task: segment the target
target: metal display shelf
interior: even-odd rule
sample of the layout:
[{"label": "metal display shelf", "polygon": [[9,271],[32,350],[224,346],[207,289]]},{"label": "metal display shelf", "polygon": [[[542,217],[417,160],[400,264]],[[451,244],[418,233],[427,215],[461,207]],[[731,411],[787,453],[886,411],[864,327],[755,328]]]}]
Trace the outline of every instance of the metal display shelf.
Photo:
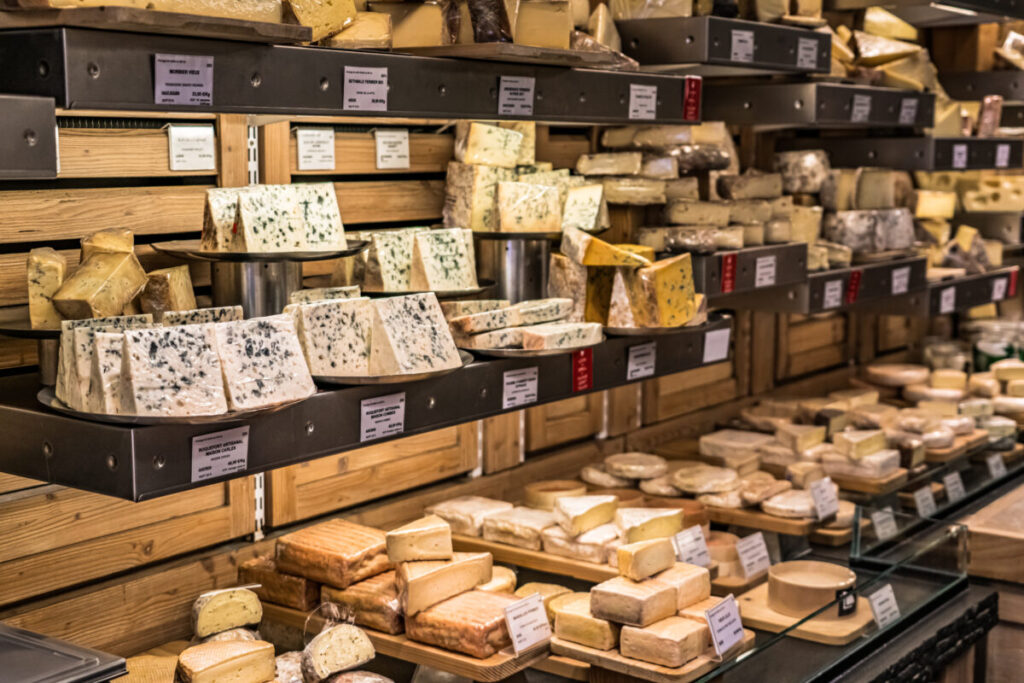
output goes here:
[{"label": "metal display shelf", "polygon": [[57,130],[53,98],[10,95],[0,95],[0,120],[4,120],[4,125],[0,130],[0,179],[53,178],[57,177]]},{"label": "metal display shelf", "polygon": [[[294,115],[330,115],[425,118],[527,118],[543,121],[593,123],[699,123],[699,97],[691,79],[689,107],[683,107],[687,80],[676,76],[580,69],[551,66],[476,61],[301,46],[265,45],[228,41],[69,28],[0,31],[0,92],[52,97],[58,106],[68,109],[217,112]],[[155,103],[155,54],[206,56],[213,57],[212,105],[191,106]],[[387,108],[372,110],[344,108],[345,68],[386,68]],[[499,81],[501,76],[534,78],[533,116],[503,116],[498,113]],[[632,86],[656,86],[654,118],[630,118]]]},{"label": "metal display shelf", "polygon": [[786,141],[784,145],[797,149],[820,148],[828,152],[833,167],[875,166],[899,169],[941,171],[1019,168],[1024,164],[1024,140],[1007,138],[942,138],[920,137],[837,137],[833,138],[809,139],[800,138]]},{"label": "metal display shelf", "polygon": [[696,290],[708,296],[709,302],[715,306],[731,307],[734,297],[754,292],[764,295],[778,296],[780,288],[806,282],[807,245],[803,243],[788,243],[746,248],[740,250],[693,256],[693,271]]},{"label": "metal display shelf", "polygon": [[923,127],[932,125],[934,114],[934,94],[895,89],[822,82],[781,83],[726,85],[704,84],[704,117],[708,120],[722,120],[730,124],[768,126],[855,127],[861,126]]},{"label": "metal display shelf", "polygon": [[709,76],[775,73],[826,73],[830,71],[831,45],[829,35],[808,29],[712,16],[700,17],[634,19],[615,22],[621,36],[624,53],[640,62],[642,70],[659,72],[697,74]]},{"label": "metal display shelf", "polygon": [[1024,101],[1004,101],[1002,108],[1000,123],[1000,127],[1015,128],[1020,128],[1024,127]]},{"label": "metal display shelf", "polygon": [[1019,0],[945,0],[940,3],[929,0],[890,0],[886,2],[878,2],[874,0],[826,0],[823,7],[828,11],[850,11],[880,5],[909,23],[924,28],[973,25],[983,23],[999,22],[1008,17],[1015,18],[1024,18],[1024,3]]},{"label": "metal display shelf", "polygon": [[927,283],[927,288],[916,293],[864,302],[864,308],[880,314],[926,317],[962,312],[970,308],[1004,300],[1016,294],[1019,266],[1010,266],[986,273]]},{"label": "metal display shelf", "polygon": [[[388,440],[497,415],[501,413],[624,385],[629,381],[676,373],[705,365],[705,336],[717,332],[715,348],[720,350],[731,330],[732,318],[715,313],[707,325],[680,329],[677,333],[644,337],[613,337],[591,349],[590,382],[582,381],[576,354],[523,359],[482,360],[447,375],[414,383],[351,387],[320,392],[305,401],[269,414],[217,425],[168,425],[128,428],[69,418],[43,409],[35,399],[39,381],[36,374],[23,374],[0,379],[0,428],[6,436],[8,446],[0,450],[0,471],[135,501],[144,500],[235,477],[239,477]],[[228,475],[196,481],[192,479],[193,438],[248,425],[248,453],[245,462]],[[366,442],[361,441],[362,400],[405,394],[404,428],[400,433]],[[509,406],[505,404],[505,372],[537,368],[536,401]],[[631,347],[654,344],[654,372],[627,380]],[[712,357],[707,362],[720,362],[723,357]]]},{"label": "metal display shelf", "polygon": [[[980,100],[986,95],[1001,95],[1005,99],[1011,101],[1024,99],[1024,72],[1016,70],[1001,70],[997,71],[968,72],[940,74],[940,82],[951,98],[955,100]],[[1016,0],[1020,13],[1024,16],[1024,0]]]}]

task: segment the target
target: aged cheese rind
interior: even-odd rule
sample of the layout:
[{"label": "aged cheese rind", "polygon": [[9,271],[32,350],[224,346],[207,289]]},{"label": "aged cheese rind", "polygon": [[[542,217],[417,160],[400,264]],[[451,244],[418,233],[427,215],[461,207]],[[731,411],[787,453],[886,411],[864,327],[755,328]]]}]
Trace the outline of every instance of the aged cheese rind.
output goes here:
[{"label": "aged cheese rind", "polygon": [[621,536],[626,543],[630,543],[673,536],[682,530],[683,520],[683,510],[674,508],[637,508],[625,507],[617,509],[615,516],[615,522],[620,531]]},{"label": "aged cheese rind", "polygon": [[229,640],[204,643],[186,648],[179,656],[175,674],[177,679],[187,683],[219,683],[223,681],[264,681],[273,679],[276,674],[274,652],[274,646],[270,643],[262,641]]},{"label": "aged cheese rind", "polygon": [[507,567],[495,566],[492,569],[492,576],[491,580],[485,583],[478,585],[474,590],[497,593],[513,593],[516,588],[517,577],[515,571]]},{"label": "aged cheese rind", "polygon": [[603,180],[604,194],[605,201],[610,204],[641,205],[664,204],[666,200],[666,181],[662,180],[636,177],[618,177],[604,176]]},{"label": "aged cheese rind", "polygon": [[722,202],[707,202],[688,200],[677,200],[668,204],[665,213],[666,221],[673,224],[686,225],[701,225],[724,226],[730,222],[730,205]]},{"label": "aged cheese rind", "polygon": [[707,568],[681,562],[676,563],[653,577],[657,580],[675,587],[677,592],[677,610],[683,610],[695,603],[707,599],[711,593],[711,582],[710,573]]},{"label": "aged cheese rind", "polygon": [[694,659],[704,651],[708,635],[708,627],[686,618],[678,616],[671,616],[644,628],[639,628],[632,626],[623,626],[620,637],[620,651],[623,656],[667,667],[680,667]]},{"label": "aged cheese rind", "polygon": [[504,609],[518,599],[513,596],[499,593],[472,590],[445,600],[428,609],[406,619],[407,636],[412,640],[434,645],[482,659],[486,658],[511,645],[506,623]]},{"label": "aged cheese rind", "polygon": [[482,533],[484,539],[533,550],[540,550],[542,546],[541,534],[543,530],[555,524],[554,516],[552,512],[525,507],[517,507],[510,510],[500,511],[486,517],[483,522]]},{"label": "aged cheese rind", "polygon": [[313,609],[319,604],[321,589],[319,584],[304,577],[284,573],[279,570],[272,557],[262,556],[243,562],[239,567],[238,580],[242,585],[260,584],[252,589],[262,601],[278,604],[305,611]]},{"label": "aged cheese rind", "polygon": [[560,585],[540,582],[530,582],[520,587],[515,590],[516,597],[525,598],[537,593],[541,596],[549,622],[553,625],[555,614],[551,605],[554,600],[560,596],[567,595],[572,592],[570,589]]},{"label": "aged cheese rind", "polygon": [[620,628],[618,624],[594,616],[590,608],[591,596],[587,593],[574,593],[571,597],[559,599],[555,609],[555,635],[562,639],[600,650],[611,650],[618,645]]},{"label": "aged cheese rind", "polygon": [[477,585],[491,580],[492,568],[492,561],[490,553],[454,553],[452,559],[434,561],[406,562],[399,564],[396,573],[396,582],[403,611],[407,618],[448,598],[472,589]]},{"label": "aged cheese rind", "polygon": [[774,170],[782,175],[783,189],[788,194],[805,193],[819,193],[831,169],[827,154],[822,150],[806,150],[804,151],[792,151],[776,153],[773,160]]},{"label": "aged cheese rind", "polygon": [[601,564],[607,562],[609,553],[619,539],[619,531],[616,525],[612,523],[606,523],[573,537],[560,526],[549,527],[542,532],[543,547],[545,553]]},{"label": "aged cheese rind", "polygon": [[451,526],[437,515],[429,515],[386,533],[386,543],[389,561],[394,563],[421,560],[443,560],[452,558]]},{"label": "aged cheese rind", "polygon": [[374,658],[375,650],[368,636],[359,628],[350,624],[338,624],[324,629],[314,637],[303,650],[302,669],[305,680],[315,683],[326,680],[333,674],[362,666]]},{"label": "aged cheese rind", "polygon": [[907,249],[914,245],[914,227],[911,213],[905,207],[896,209],[842,211],[826,216],[824,231],[828,241],[849,247],[856,254]]},{"label": "aged cheese rind", "polygon": [[276,562],[281,571],[306,577],[331,586],[343,588],[392,568],[386,554],[385,532],[339,519],[332,520],[296,531],[279,538],[276,547]]},{"label": "aged cheese rind", "polygon": [[30,323],[33,329],[59,329],[63,318],[54,305],[52,299],[63,283],[67,270],[66,260],[63,256],[50,247],[42,247],[30,250],[27,262],[28,280],[27,286]]},{"label": "aged cheese rind", "polygon": [[198,637],[203,638],[226,630],[258,624],[262,618],[263,612],[259,597],[253,591],[243,588],[231,588],[204,593],[197,598],[193,604],[191,613],[193,633]]},{"label": "aged cheese rind", "polygon": [[783,184],[781,175],[777,173],[757,173],[749,171],[741,175],[720,175],[717,181],[717,189],[720,195],[729,199],[772,199],[782,195]]},{"label": "aged cheese rind", "polygon": [[351,610],[356,624],[387,633],[396,634],[404,631],[404,621],[395,579],[395,571],[388,571],[352,584],[346,588],[339,589],[324,585],[321,589],[321,599],[324,603],[335,602]]},{"label": "aged cheese rind", "polygon": [[648,579],[638,582],[619,576],[596,585],[591,590],[591,611],[595,617],[622,624],[646,626],[676,613],[677,595],[674,587],[654,579]]}]

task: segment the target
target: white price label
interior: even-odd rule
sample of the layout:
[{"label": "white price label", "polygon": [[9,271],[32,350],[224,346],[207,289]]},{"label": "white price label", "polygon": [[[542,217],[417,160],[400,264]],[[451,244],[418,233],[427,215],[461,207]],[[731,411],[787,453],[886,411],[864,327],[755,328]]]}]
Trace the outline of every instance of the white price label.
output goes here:
[{"label": "white price label", "polygon": [[839,510],[839,502],[836,489],[829,476],[815,481],[811,485],[811,492],[817,516],[819,520],[825,520],[836,515]]},{"label": "white price label", "polygon": [[213,125],[204,124],[200,125],[191,125],[171,124],[168,128],[169,158],[169,166],[171,171],[185,171],[216,170],[216,154],[214,130]]},{"label": "white price label", "polygon": [[678,533],[674,537],[678,561],[705,567],[710,565],[711,559],[702,528],[697,524]]},{"label": "white price label", "polygon": [[498,114],[506,116],[521,116],[532,117],[534,113],[535,91],[535,77],[500,76],[499,83]]},{"label": "white price label", "polygon": [[1009,144],[1002,143],[997,145],[995,159],[995,166],[998,168],[1005,168],[1009,166],[1011,148]]},{"label": "white price label", "polygon": [[651,377],[655,374],[656,364],[656,342],[650,342],[629,347],[628,351],[627,366],[627,381],[631,381],[647,377]]},{"label": "white price label", "polygon": [[842,304],[843,288],[843,280],[839,279],[829,281],[825,283],[823,298],[823,309],[828,309],[837,308]]},{"label": "white price label", "polygon": [[909,290],[909,282],[911,269],[908,265],[903,267],[896,268],[891,271],[891,293],[894,295],[906,294]]},{"label": "white price label", "polygon": [[713,607],[705,611],[705,619],[710,629],[714,647],[717,655],[722,657],[743,640],[744,633],[738,606],[733,595],[729,594]]},{"label": "white price label", "polygon": [[1000,301],[1006,298],[1007,286],[1008,279],[1004,277],[993,280],[992,285],[992,301]]},{"label": "white price label", "polygon": [[961,476],[959,472],[952,472],[943,476],[943,481],[946,491],[947,500],[951,503],[956,502],[966,497],[966,491]]},{"label": "white price label", "polygon": [[360,421],[360,441],[364,442],[403,433],[404,429],[406,398],[405,392],[367,399],[363,399],[360,403],[361,414]]},{"label": "white price label", "polygon": [[726,360],[728,356],[731,331],[731,327],[707,332],[704,339],[703,363],[706,364]]},{"label": "white price label", "polygon": [[296,132],[298,169],[302,171],[325,170],[333,171],[336,167],[335,150],[335,137],[333,128],[324,128],[298,128]]},{"label": "white price label", "polygon": [[630,89],[629,108],[628,115],[630,120],[651,120],[656,118],[657,98],[657,86],[634,84],[630,84]]},{"label": "white price label", "polygon": [[933,493],[930,485],[926,485],[913,493],[916,509],[919,516],[923,518],[932,516],[936,513],[937,507]]},{"label": "white price label", "polygon": [[968,148],[967,144],[954,144],[952,152],[952,167],[955,169],[964,169],[967,167],[968,159]]},{"label": "white price label", "polygon": [[881,540],[884,541],[894,537],[898,534],[898,528],[894,514],[891,509],[887,508],[870,513],[876,536]]},{"label": "white price label", "polygon": [[343,110],[356,111],[387,111],[388,105],[388,67],[363,67],[345,66],[343,73]]},{"label": "white price label", "polygon": [[955,312],[956,298],[956,286],[948,286],[940,292],[940,297],[939,314],[947,314]]},{"label": "white price label", "polygon": [[504,608],[505,621],[511,638],[514,651],[516,655],[549,641],[552,635],[542,596],[538,593],[534,593],[509,605]]},{"label": "white price label", "polygon": [[409,134],[408,129],[402,128],[398,129],[378,129],[374,131],[376,154],[376,168],[381,169],[408,169],[410,165]]},{"label": "white price label", "polygon": [[749,30],[731,30],[731,61],[738,62],[754,62],[755,43],[754,32]]},{"label": "white price label", "polygon": [[776,266],[777,260],[775,255],[757,257],[755,264],[755,287],[760,288],[774,285],[776,281]]},{"label": "white price label", "polygon": [[900,611],[891,584],[886,584],[885,586],[871,594],[868,598],[875,621],[880,629],[885,627],[894,622],[899,620],[900,616]]},{"label": "white price label", "polygon": [[870,117],[872,104],[872,99],[870,95],[856,94],[853,98],[851,110],[851,122],[856,123],[867,123]]},{"label": "white price label", "polygon": [[1007,473],[1005,462],[1001,454],[998,453],[994,453],[986,457],[986,462],[990,475],[993,479],[1000,478],[1006,475]]},{"label": "white price label", "polygon": [[247,468],[249,426],[245,426],[193,437],[191,443],[191,479],[192,483],[243,471]]},{"label": "white price label", "polygon": [[757,532],[739,540],[736,545],[745,578],[750,579],[768,571],[771,563],[769,553],[762,532]]},{"label": "white price label", "polygon": [[915,98],[902,98],[899,113],[899,124],[905,126],[909,126],[913,125],[916,119],[918,110],[918,100]]},{"label": "white price label", "polygon": [[154,54],[154,104],[205,106],[212,106],[213,100],[214,56],[177,55],[169,54]]},{"label": "white price label", "polygon": [[538,367],[533,367],[516,370],[504,371],[503,376],[503,409],[508,409],[537,402],[538,396]]},{"label": "white price label", "polygon": [[817,66],[818,41],[810,38],[799,38],[797,50],[797,69],[814,70]]}]

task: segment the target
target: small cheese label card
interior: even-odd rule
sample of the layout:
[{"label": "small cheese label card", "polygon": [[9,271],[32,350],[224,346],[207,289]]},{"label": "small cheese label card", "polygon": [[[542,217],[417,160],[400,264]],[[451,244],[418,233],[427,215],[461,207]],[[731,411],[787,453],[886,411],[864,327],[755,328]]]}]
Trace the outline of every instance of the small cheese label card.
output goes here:
[{"label": "small cheese label card", "polygon": [[929,517],[935,514],[937,507],[933,493],[930,484],[915,491],[913,495],[917,512],[920,517]]},{"label": "small cheese label card", "polygon": [[169,166],[171,171],[189,171],[216,170],[216,155],[214,129],[213,124],[190,125],[172,124],[168,126]]},{"label": "small cheese label card", "polygon": [[552,634],[544,605],[543,599],[539,593],[535,593],[513,603],[504,608],[505,620],[511,638],[514,651],[516,655],[544,643],[550,641]]},{"label": "small cheese label card", "polygon": [[535,87],[535,78],[518,76],[499,76],[498,114],[505,116],[519,116],[532,117],[534,113]]},{"label": "small cheese label card", "polygon": [[891,273],[891,293],[895,295],[905,294],[909,291],[910,268],[908,265],[900,268],[893,269]]},{"label": "small cheese label card", "polygon": [[1002,301],[1006,297],[1008,278],[1001,278],[1003,277],[993,280],[992,285],[992,301]]},{"label": "small cheese label card", "polygon": [[768,571],[771,563],[768,549],[761,531],[739,539],[736,545],[745,578],[750,579]]},{"label": "small cheese label card", "polygon": [[538,400],[538,377],[539,369],[534,367],[503,372],[503,409],[509,409],[534,403]]},{"label": "small cheese label card", "polygon": [[875,533],[879,540],[883,541],[888,540],[894,537],[898,534],[898,528],[894,514],[890,508],[886,508],[871,513],[871,519],[874,527]]},{"label": "small cheese label card", "polygon": [[213,106],[214,56],[204,56],[164,54],[154,54],[154,104],[196,106]]},{"label": "small cheese label card", "polygon": [[837,308],[841,305],[844,291],[843,282],[842,278],[825,282],[823,298],[823,309],[830,309]]},{"label": "small cheese label card", "polygon": [[656,342],[651,342],[632,346],[628,348],[627,363],[627,381],[631,381],[652,376],[655,374],[656,364]]},{"label": "small cheese label card", "polygon": [[343,73],[343,109],[353,111],[387,111],[388,105],[388,67],[365,67],[345,66]]},{"label": "small cheese label card", "polygon": [[996,149],[995,162],[995,166],[998,168],[1008,168],[1010,160],[1011,146],[1008,144],[999,144]]},{"label": "small cheese label card", "polygon": [[731,61],[740,62],[752,62],[754,59],[755,45],[755,39],[754,32],[749,30],[731,30],[731,52],[730,50]]},{"label": "small cheese label card", "polygon": [[811,485],[811,492],[817,515],[819,521],[823,521],[833,517],[839,512],[839,501],[837,496],[836,489],[829,477],[814,481]]},{"label": "small cheese label card", "polygon": [[902,98],[899,113],[899,124],[903,126],[912,126],[917,118],[918,102],[917,98]]},{"label": "small cheese label card", "polygon": [[940,301],[939,310],[940,314],[947,314],[955,312],[956,300],[956,286],[949,286],[940,291]]},{"label": "small cheese label card", "polygon": [[408,129],[399,128],[395,129],[374,129],[376,156],[376,167],[381,170],[398,169],[408,169],[410,165],[409,134]]},{"label": "small cheese label card", "polygon": [[853,101],[851,109],[851,122],[856,123],[867,123],[870,117],[872,105],[872,98],[870,95],[856,94],[853,97]]},{"label": "small cheese label card", "polygon": [[712,330],[705,333],[704,340],[704,347],[702,359],[704,364],[712,363],[726,360],[728,356],[731,328],[723,328],[725,329]]},{"label": "small cheese label card", "polygon": [[674,542],[677,552],[678,561],[705,567],[710,565],[711,559],[702,528],[697,524],[678,533],[674,537]]},{"label": "small cheese label card", "polygon": [[775,285],[776,281],[776,270],[777,260],[775,255],[757,257],[755,264],[755,288],[761,288]]},{"label": "small cheese label card", "polygon": [[630,120],[652,120],[656,118],[657,98],[657,86],[637,84],[633,83],[630,87],[629,109],[628,116]]},{"label": "small cheese label card", "polygon": [[986,458],[986,462],[990,475],[994,479],[1005,476],[1007,472],[1005,462],[1001,454],[997,453],[994,453]]},{"label": "small cheese label card", "polygon": [[333,171],[335,167],[335,137],[333,128],[316,127],[318,128],[298,128],[296,132],[298,169],[302,171],[325,170]]},{"label": "small cheese label card", "polygon": [[406,397],[405,392],[366,399],[362,400],[360,404],[361,413],[360,420],[360,441],[364,442],[389,436],[400,434],[404,431]]},{"label": "small cheese label card", "polygon": [[879,628],[883,628],[900,619],[900,610],[891,584],[885,584],[882,588],[871,594],[868,598],[874,618]]},{"label": "small cheese label card", "polygon": [[191,481],[196,482],[244,471],[247,465],[249,426],[245,426],[193,437],[191,443]]},{"label": "small cheese label card", "polygon": [[797,68],[811,70],[815,69],[817,65],[818,41],[812,38],[799,38],[797,50]]},{"label": "small cheese label card", "polygon": [[710,630],[716,654],[721,658],[743,640],[744,632],[738,606],[733,595],[729,594],[713,607],[705,611],[705,617]]},{"label": "small cheese label card", "polygon": [[952,167],[955,169],[966,169],[968,161],[968,148],[967,144],[954,144],[952,151]]},{"label": "small cheese label card", "polygon": [[943,476],[943,480],[946,491],[947,500],[952,503],[960,500],[966,497],[966,492],[962,478],[959,472],[951,472]]},{"label": "small cheese label card", "polygon": [[593,348],[587,348],[575,351],[571,354],[572,380],[572,388],[573,392],[590,391],[593,387]]},{"label": "small cheese label card", "polygon": [[853,589],[842,589],[836,591],[836,598],[838,609],[838,617],[848,616],[856,612],[857,602],[857,596]]}]

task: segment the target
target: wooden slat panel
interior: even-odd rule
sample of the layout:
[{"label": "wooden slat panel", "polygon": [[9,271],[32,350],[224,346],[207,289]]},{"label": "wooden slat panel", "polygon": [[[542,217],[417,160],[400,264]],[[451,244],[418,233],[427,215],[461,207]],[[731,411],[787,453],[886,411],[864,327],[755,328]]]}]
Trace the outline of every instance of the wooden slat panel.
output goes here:
[{"label": "wooden slat panel", "polygon": [[789,357],[789,377],[795,377],[822,369],[833,367],[842,363],[846,358],[846,349],[844,345],[836,344],[811,350]]},{"label": "wooden slat panel", "polygon": [[65,128],[59,132],[60,164],[59,178],[144,177],[179,176],[214,176],[218,171],[171,171],[169,167],[168,135],[166,129],[103,129]]},{"label": "wooden slat panel", "polygon": [[528,451],[537,451],[589,437],[599,432],[601,428],[603,403],[601,393],[592,393],[527,409],[526,440]]},{"label": "wooden slat panel", "polygon": [[679,416],[735,399],[738,395],[737,380],[732,377],[704,385],[691,385],[689,389],[661,395],[645,390],[644,395],[644,424],[646,425],[673,417]]},{"label": "wooden slat panel", "polygon": [[373,133],[336,132],[335,137],[335,156],[336,168],[332,171],[299,171],[298,166],[296,135],[291,135],[289,156],[292,175],[325,174],[351,175],[370,174],[419,173],[442,173],[446,171],[448,162],[453,156],[454,135],[448,134],[409,134],[410,165],[408,169],[389,169],[381,170],[376,168],[376,147]]},{"label": "wooden slat panel", "polygon": [[37,364],[37,344],[34,340],[0,338],[0,369],[7,369],[33,365]]},{"label": "wooden slat panel", "polygon": [[551,128],[547,126],[537,126],[536,160],[552,162],[555,168],[574,168],[580,155],[589,153],[591,149],[590,141],[586,136],[551,133]]},{"label": "wooden slat panel", "polygon": [[788,333],[788,354],[793,355],[829,345],[838,344],[846,339],[846,318],[838,316],[817,320],[811,320],[793,325],[790,325]]},{"label": "wooden slat panel", "polygon": [[652,389],[655,396],[662,396],[669,395],[683,391],[689,391],[698,387],[714,383],[728,378],[733,375],[733,366],[731,362],[725,361],[647,381],[646,386]]},{"label": "wooden slat panel", "polygon": [[39,487],[46,483],[41,481],[0,473],[0,494],[16,491],[33,487]]},{"label": "wooden slat panel", "polygon": [[372,223],[398,221],[440,221],[444,198],[444,180],[421,180],[417,181],[376,181],[335,183],[342,218],[345,223]]},{"label": "wooden slat panel", "polygon": [[224,187],[234,187],[248,184],[248,136],[247,116],[238,114],[227,114],[217,116],[217,121],[219,164],[218,185]]},{"label": "wooden slat panel", "polygon": [[483,420],[483,442],[482,446],[483,472],[489,474],[515,467],[522,462],[525,452],[525,446],[523,442],[523,433],[525,429],[525,411],[515,411]]},{"label": "wooden slat panel", "polygon": [[627,433],[642,426],[642,407],[643,383],[639,382],[606,391],[608,398],[608,406],[605,415],[606,419],[605,430],[608,436],[619,436]]},{"label": "wooden slat panel", "polygon": [[289,121],[281,121],[260,126],[258,130],[259,146],[259,178],[261,183],[268,184],[286,184],[290,182],[289,157]]}]

